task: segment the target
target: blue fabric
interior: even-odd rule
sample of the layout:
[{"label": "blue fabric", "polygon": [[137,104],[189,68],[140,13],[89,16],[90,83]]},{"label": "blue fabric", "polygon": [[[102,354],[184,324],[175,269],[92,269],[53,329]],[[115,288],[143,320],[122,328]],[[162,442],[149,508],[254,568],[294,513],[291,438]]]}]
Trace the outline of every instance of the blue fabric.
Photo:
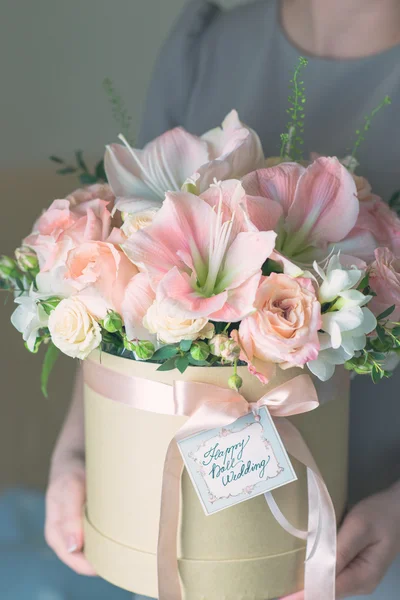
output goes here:
[{"label": "blue fabric", "polygon": [[[43,536],[44,514],[44,497],[41,493],[22,490],[10,490],[0,496],[0,600],[132,600],[132,594],[116,587],[98,578],[79,576],[63,564],[47,546]],[[133,596],[134,600],[144,600],[142,596]]]}]

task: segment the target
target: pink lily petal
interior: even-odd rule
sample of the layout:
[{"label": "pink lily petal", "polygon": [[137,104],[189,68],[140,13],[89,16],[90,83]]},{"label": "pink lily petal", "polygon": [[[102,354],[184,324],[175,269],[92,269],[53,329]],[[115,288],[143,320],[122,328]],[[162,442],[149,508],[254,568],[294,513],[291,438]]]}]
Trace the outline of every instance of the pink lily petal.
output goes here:
[{"label": "pink lily petal", "polygon": [[168,272],[160,282],[157,289],[157,301],[161,304],[165,302],[177,317],[192,318],[207,317],[221,309],[224,305],[229,294],[225,291],[210,297],[205,297],[197,293],[193,288],[193,283],[189,275],[181,272],[175,267]]},{"label": "pink lily petal", "polygon": [[235,234],[240,231],[248,231],[248,220],[246,214],[243,209],[246,196],[242,185],[240,181],[236,179],[221,181],[219,185],[213,185],[199,196],[213,208],[217,210],[219,204],[222,200],[222,214],[224,220],[229,220],[235,217],[232,233]]},{"label": "pink lily petal", "polygon": [[142,321],[147,311],[152,304],[155,298],[155,294],[150,284],[149,279],[146,273],[139,273],[132,278],[127,286],[124,298],[122,304],[122,315],[125,325],[127,336],[129,340],[138,339],[149,339],[149,334],[148,330],[144,328]]},{"label": "pink lily petal", "polygon": [[370,231],[358,229],[356,226],[349,235],[343,240],[337,243],[329,245],[328,251],[340,252],[346,255],[356,256],[360,259],[368,263],[372,261],[374,257],[374,252],[377,247],[378,249],[379,244]]},{"label": "pink lily petal", "polygon": [[246,281],[261,270],[262,265],[271,254],[275,246],[276,233],[272,231],[262,232],[242,232],[237,235],[230,247],[227,253],[224,269],[225,274],[223,278],[218,284],[218,289],[233,289],[239,287]]},{"label": "pink lily petal", "polygon": [[204,267],[208,256],[208,248],[207,244],[210,226],[216,219],[215,213],[209,205],[190,193],[168,193],[162,208],[156,215],[151,225],[146,228],[135,233],[123,244],[123,248],[127,255],[139,268],[148,272],[152,280],[158,281],[175,265],[183,269],[187,267],[193,268],[193,260],[199,265]]},{"label": "pink lily petal", "polygon": [[210,319],[219,322],[237,322],[244,318],[254,310],[254,302],[261,276],[261,269],[240,285],[234,289],[229,290],[226,302],[220,310],[210,315]]},{"label": "pink lily petal", "polygon": [[288,232],[295,235],[299,242],[324,246],[327,242],[337,242],[341,240],[349,233],[356,223],[359,212],[359,202],[356,195],[356,186],[352,176],[342,164],[335,158],[319,158],[306,169],[298,182],[294,201],[290,207],[286,221]]},{"label": "pink lily petal", "polygon": [[246,212],[251,223],[260,231],[277,230],[279,223],[283,216],[283,207],[277,202],[268,198],[253,196],[246,196],[245,202]]},{"label": "pink lily petal", "polygon": [[277,166],[256,171],[243,178],[243,185],[248,195],[253,196],[267,198],[279,203],[282,207],[284,215],[287,215],[295,197],[296,188],[300,178],[305,172],[305,168],[296,163],[283,163]]}]

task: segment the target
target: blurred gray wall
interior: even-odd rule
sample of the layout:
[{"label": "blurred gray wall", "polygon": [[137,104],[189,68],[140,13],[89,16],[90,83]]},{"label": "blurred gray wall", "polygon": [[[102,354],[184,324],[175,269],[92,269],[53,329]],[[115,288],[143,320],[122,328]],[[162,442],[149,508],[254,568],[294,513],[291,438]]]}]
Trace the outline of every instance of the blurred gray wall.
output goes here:
[{"label": "blurred gray wall", "polygon": [[[82,149],[90,160],[100,159],[105,143],[116,140],[118,129],[112,118],[110,106],[101,85],[105,77],[111,77],[121,94],[133,119],[133,131],[137,130],[151,70],[160,45],[186,0],[0,0],[0,253],[11,253],[31,228],[35,217],[55,198],[63,197],[77,186],[74,176],[61,177],[55,174],[56,166],[47,159],[50,154],[56,154],[72,161],[74,149]],[[20,336],[9,323],[12,306],[11,297],[5,306],[1,295],[0,302],[0,395],[0,488],[14,484],[41,487],[45,485],[49,456],[67,406],[72,382],[74,365],[72,360],[61,359],[50,383],[50,396],[47,401],[41,396],[39,380],[42,356],[32,356],[24,348]],[[226,0],[220,3],[229,8],[238,1]]]}]

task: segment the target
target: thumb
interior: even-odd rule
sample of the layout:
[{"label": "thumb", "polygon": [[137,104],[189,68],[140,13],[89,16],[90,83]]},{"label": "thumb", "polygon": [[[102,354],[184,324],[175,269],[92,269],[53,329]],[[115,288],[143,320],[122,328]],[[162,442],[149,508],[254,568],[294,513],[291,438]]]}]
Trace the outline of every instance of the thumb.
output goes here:
[{"label": "thumb", "polygon": [[61,531],[67,551],[71,553],[81,550],[83,547],[83,509],[86,497],[85,490],[85,482],[83,477],[76,477],[70,481],[68,486],[63,494],[61,510]]}]

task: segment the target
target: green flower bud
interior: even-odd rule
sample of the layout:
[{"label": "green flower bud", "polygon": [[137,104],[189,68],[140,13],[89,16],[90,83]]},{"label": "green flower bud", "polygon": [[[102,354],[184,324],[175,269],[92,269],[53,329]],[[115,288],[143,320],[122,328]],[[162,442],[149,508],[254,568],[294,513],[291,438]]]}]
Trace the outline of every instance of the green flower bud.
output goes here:
[{"label": "green flower bud", "polygon": [[35,252],[26,246],[22,246],[15,251],[15,254],[18,266],[22,272],[27,273],[32,273],[36,275],[39,271],[39,264],[37,256]]},{"label": "green flower bud", "polygon": [[117,332],[121,330],[123,326],[123,322],[121,316],[117,312],[113,311],[109,311],[106,316],[102,323],[103,328],[109,333],[113,333]]},{"label": "green flower bud", "polygon": [[207,359],[210,353],[210,349],[207,343],[200,341],[196,341],[192,346],[190,350],[190,353],[193,359],[200,361],[203,361]]},{"label": "green flower bud", "polygon": [[144,340],[139,342],[138,341],[137,346],[135,351],[138,358],[142,360],[147,360],[151,359],[155,351],[155,348],[153,343],[149,341]]},{"label": "green flower bud", "polygon": [[124,348],[132,352],[136,352],[137,348],[137,344],[134,342],[127,339],[126,336],[125,336],[123,340]]},{"label": "green flower bud", "polygon": [[230,388],[236,391],[239,391],[243,384],[243,380],[242,379],[239,375],[235,374],[228,379],[228,384]]},{"label": "green flower bud", "polygon": [[16,262],[12,259],[6,256],[0,256],[0,277],[6,280],[14,279],[19,276],[18,269]]}]

